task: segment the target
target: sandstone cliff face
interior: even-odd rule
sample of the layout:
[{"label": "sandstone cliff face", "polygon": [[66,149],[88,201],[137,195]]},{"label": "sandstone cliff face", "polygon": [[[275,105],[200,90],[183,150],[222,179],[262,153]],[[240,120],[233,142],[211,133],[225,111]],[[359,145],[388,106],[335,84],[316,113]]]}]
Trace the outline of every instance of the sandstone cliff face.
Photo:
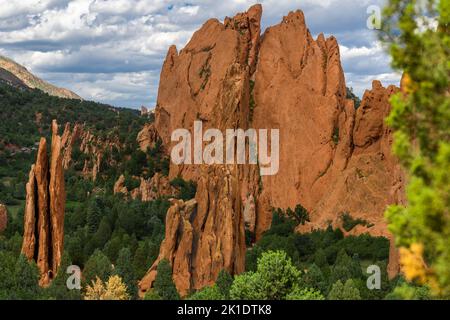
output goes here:
[{"label": "sandstone cliff face", "polygon": [[22,253],[30,260],[35,260],[39,269],[41,275],[40,284],[45,287],[57,274],[61,261],[63,251],[65,198],[66,197],[64,180],[63,163],[61,145],[61,138],[58,134],[58,127],[55,120],[52,125],[52,130],[51,159],[49,160],[47,154],[47,144],[45,138],[41,138],[36,162],[31,168],[29,176],[29,180],[26,186],[26,200],[24,218],[24,232],[22,248]]},{"label": "sandstone cliff face", "polygon": [[7,223],[8,219],[7,209],[5,205],[1,204],[0,205],[0,233],[4,231],[7,227]]},{"label": "sandstone cliff face", "polygon": [[[185,127],[193,132],[194,120],[203,120],[204,129],[217,128],[224,130],[228,128],[248,128],[249,115],[249,85],[251,76],[256,66],[257,48],[259,44],[260,31],[261,5],[255,5],[247,12],[225,20],[224,24],[214,19],[207,21],[200,30],[196,32],[185,48],[179,52],[173,45],[169,50],[162,70],[157,105],[155,127],[165,146],[170,150],[172,130]],[[166,258],[170,255],[181,258],[169,259],[173,265],[175,284],[182,294],[193,288],[199,289],[212,283],[223,268],[235,274],[244,271],[245,241],[242,207],[241,188],[238,182],[244,171],[242,167],[221,165],[207,166],[199,165],[178,167],[171,164],[170,173],[171,178],[181,175],[185,180],[195,180],[198,186],[196,197],[197,203],[196,212],[187,223],[183,222],[184,231],[178,232],[178,223],[174,224],[169,217],[182,215],[176,205],[168,211],[175,213],[168,215],[166,239],[161,246],[160,255]],[[141,294],[151,287],[155,277],[158,260],[140,284]],[[175,248],[170,244],[180,242]]]},{"label": "sandstone cliff face", "polygon": [[[404,202],[404,179],[396,160],[391,154],[392,135],[383,120],[389,112],[389,96],[398,90],[392,86],[386,89],[378,82],[374,82],[372,90],[365,93],[361,106],[356,111],[352,101],[346,99],[345,79],[340,60],[339,46],[335,38],[312,38],[301,11],[289,13],[280,24],[270,28],[260,37],[261,6],[255,5],[247,12],[225,20],[224,25],[213,19],[205,23],[180,53],[174,46],[169,49],[162,71],[155,118],[155,128],[167,150],[171,151],[171,133],[177,128],[186,128],[192,133],[194,120],[202,120],[204,128],[217,128],[223,132],[231,128],[280,129],[280,169],[277,175],[260,177],[256,166],[244,165],[229,166],[223,165],[171,165],[170,178],[180,175],[185,179],[197,181],[196,203],[189,203],[188,215],[183,203],[174,203],[167,217],[166,238],[161,246],[160,256],[139,285],[142,293],[149,289],[155,280],[157,263],[164,257],[172,263],[175,284],[182,294],[212,284],[221,268],[233,273],[243,272],[245,248],[244,233],[246,228],[255,234],[256,240],[271,226],[272,208],[292,208],[301,203],[310,213],[311,223],[298,228],[298,232],[327,227],[329,220],[336,226],[341,226],[341,215],[345,212],[374,224],[373,228],[356,228],[351,232],[368,233],[390,237],[383,216],[387,204]],[[392,242],[390,272],[392,276],[396,271],[396,252]]]}]

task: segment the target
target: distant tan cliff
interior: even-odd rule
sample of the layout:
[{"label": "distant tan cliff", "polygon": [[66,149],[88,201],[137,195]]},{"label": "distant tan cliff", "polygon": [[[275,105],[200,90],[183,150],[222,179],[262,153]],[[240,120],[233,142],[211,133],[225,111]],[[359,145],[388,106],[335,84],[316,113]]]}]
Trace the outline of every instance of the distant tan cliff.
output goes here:
[{"label": "distant tan cliff", "polygon": [[83,100],[80,96],[67,89],[57,87],[37,77],[31,73],[23,66],[6,57],[0,55],[0,69],[3,69],[10,73],[22,82],[23,84],[32,89],[38,89],[49,94],[50,95],[65,98]]}]

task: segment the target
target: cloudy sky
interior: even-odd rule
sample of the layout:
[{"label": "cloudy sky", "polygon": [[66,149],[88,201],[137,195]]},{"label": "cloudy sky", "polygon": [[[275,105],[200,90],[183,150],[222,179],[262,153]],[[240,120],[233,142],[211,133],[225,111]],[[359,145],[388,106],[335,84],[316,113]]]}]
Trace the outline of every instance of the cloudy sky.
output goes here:
[{"label": "cloudy sky", "polygon": [[322,33],[336,36],[341,46],[341,53],[348,86],[361,96],[375,78],[386,84],[398,84],[399,76],[389,68],[389,59],[377,41],[375,32],[367,28],[368,8],[372,5],[382,6],[382,0],[180,0],[0,0],[0,54],[10,57],[26,67],[40,77],[52,83],[72,90],[86,99],[127,107],[155,106],[160,70],[168,48],[173,43],[182,48],[194,32],[209,18],[215,17],[220,19],[245,10],[254,3],[263,3],[263,28],[278,23],[291,10],[302,9],[305,13],[308,26],[314,35]]}]

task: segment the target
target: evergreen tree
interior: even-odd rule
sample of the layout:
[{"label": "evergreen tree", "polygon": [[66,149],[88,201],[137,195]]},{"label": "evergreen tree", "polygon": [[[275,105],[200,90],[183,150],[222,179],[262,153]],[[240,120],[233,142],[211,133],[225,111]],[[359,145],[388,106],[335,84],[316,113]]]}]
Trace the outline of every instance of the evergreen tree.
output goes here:
[{"label": "evergreen tree", "polygon": [[334,284],[333,285],[328,295],[328,299],[331,300],[361,300],[361,297],[359,291],[355,285],[353,281],[354,280],[349,279],[343,284],[340,279]]},{"label": "evergreen tree", "polygon": [[301,283],[303,287],[308,288],[315,289],[321,292],[326,292],[327,286],[327,281],[322,271],[316,264],[312,264],[302,275],[301,279]]},{"label": "evergreen tree", "polygon": [[292,263],[291,259],[287,257],[286,253],[282,251],[270,251],[263,254],[258,260],[257,272],[260,276],[260,287],[267,300],[283,300],[286,296],[300,280],[300,273],[296,267]]},{"label": "evergreen tree", "polygon": [[128,248],[124,248],[120,250],[119,254],[115,268],[114,273],[120,276],[123,281],[128,289],[129,296],[133,298],[137,298],[137,288],[136,279],[133,266],[131,262],[132,260],[131,250]]},{"label": "evergreen tree", "polygon": [[89,233],[94,234],[97,230],[99,226],[100,222],[102,218],[102,213],[100,204],[100,200],[98,198],[94,198],[94,200],[90,202],[87,211],[87,224]]},{"label": "evergreen tree", "polygon": [[328,263],[326,255],[324,250],[320,248],[320,249],[317,250],[314,256],[314,264],[320,268],[323,268],[328,267]]},{"label": "evergreen tree", "polygon": [[110,261],[107,256],[103,254],[100,250],[96,250],[88,260],[83,271],[84,283],[89,284],[96,279],[97,276],[100,280],[105,281],[111,276],[112,272],[112,265]]},{"label": "evergreen tree", "polygon": [[292,292],[287,295],[286,300],[325,300],[324,296],[320,293],[322,292],[309,288],[304,288],[296,287]]},{"label": "evergreen tree", "polygon": [[164,259],[158,265],[157,270],[157,274],[154,285],[155,292],[164,300],[179,300],[180,297],[172,278],[172,268],[168,260]]},{"label": "evergreen tree", "polygon": [[36,300],[42,298],[42,291],[39,285],[39,270],[34,262],[29,262],[25,256],[20,255],[15,265],[14,274],[14,282],[10,292],[10,299],[27,300]]},{"label": "evergreen tree", "polygon": [[236,276],[230,289],[230,298],[233,300],[262,300],[266,299],[266,296],[261,289],[261,281],[259,273],[255,272],[247,272]]},{"label": "evergreen tree", "polygon": [[226,298],[221,294],[220,290],[216,284],[211,287],[208,286],[190,296],[188,300],[222,300]]},{"label": "evergreen tree", "polygon": [[217,288],[220,293],[225,299],[229,299],[229,293],[231,286],[233,282],[233,277],[225,270],[221,270],[219,274],[216,282]]},{"label": "evergreen tree", "polygon": [[12,253],[7,251],[0,250],[0,300],[4,300],[14,298],[10,296],[12,288],[15,286],[15,271],[16,259]]},{"label": "evergreen tree", "polygon": [[230,290],[230,295],[231,299],[260,300],[284,300],[288,294],[294,290],[300,280],[300,273],[292,263],[291,259],[287,257],[286,253],[281,251],[270,251],[263,253],[258,260],[257,271],[245,273],[235,277],[235,278]]},{"label": "evergreen tree", "polygon": [[111,233],[112,233],[108,218],[107,217],[103,217],[99,225],[98,229],[95,233],[92,239],[94,247],[97,248],[103,248],[108,241],[111,237]]}]

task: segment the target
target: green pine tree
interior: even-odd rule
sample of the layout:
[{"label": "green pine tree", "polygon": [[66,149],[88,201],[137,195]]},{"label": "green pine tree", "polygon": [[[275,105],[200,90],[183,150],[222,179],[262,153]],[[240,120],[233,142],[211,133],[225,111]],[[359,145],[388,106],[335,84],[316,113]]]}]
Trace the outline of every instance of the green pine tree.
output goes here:
[{"label": "green pine tree", "polygon": [[172,268],[168,260],[164,259],[158,265],[157,270],[157,274],[154,285],[154,289],[157,294],[164,300],[179,300],[180,297],[172,278]]},{"label": "green pine tree", "polygon": [[131,262],[132,258],[131,250],[128,248],[124,248],[119,251],[119,255],[117,261],[114,271],[114,273],[120,276],[124,282],[128,289],[128,294],[133,298],[137,298],[137,286],[136,279],[133,266]]}]

